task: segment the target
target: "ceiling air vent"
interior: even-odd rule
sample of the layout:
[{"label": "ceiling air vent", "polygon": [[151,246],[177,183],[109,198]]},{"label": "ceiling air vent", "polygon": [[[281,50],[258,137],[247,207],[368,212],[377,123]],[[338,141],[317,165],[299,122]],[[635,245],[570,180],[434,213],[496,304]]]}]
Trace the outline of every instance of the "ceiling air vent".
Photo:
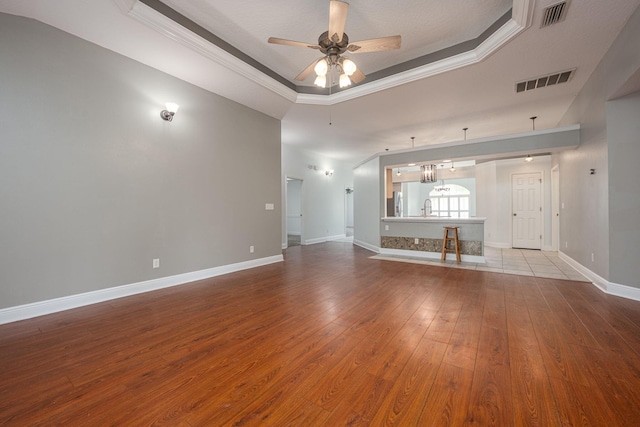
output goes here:
[{"label": "ceiling air vent", "polygon": [[543,17],[541,27],[542,28],[558,23],[565,19],[569,4],[569,0],[566,0],[561,2],[551,5],[547,7],[543,10]]},{"label": "ceiling air vent", "polygon": [[516,82],[515,89],[517,93],[528,91],[534,89],[546,87],[568,82],[573,76],[576,69],[574,69],[558,72],[548,75],[519,82]]}]

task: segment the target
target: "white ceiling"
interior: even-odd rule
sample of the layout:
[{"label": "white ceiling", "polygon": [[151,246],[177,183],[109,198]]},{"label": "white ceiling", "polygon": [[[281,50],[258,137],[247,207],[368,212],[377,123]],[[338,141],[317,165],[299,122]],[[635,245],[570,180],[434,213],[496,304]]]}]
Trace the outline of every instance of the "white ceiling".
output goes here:
[{"label": "white ceiling", "polygon": [[[361,70],[366,74],[437,51],[478,36],[510,9],[512,0],[488,0],[471,2],[467,0],[448,0],[446,8],[441,7],[442,0],[405,1],[395,4],[386,0],[355,0],[349,9],[345,30],[351,42],[394,35],[402,35],[402,49],[357,55],[351,55]],[[302,83],[294,82],[295,76],[321,55],[317,50],[282,46],[269,46],[266,40],[271,36],[314,44],[318,42],[319,35],[328,29],[329,17],[329,0],[310,1],[288,0],[275,0],[251,3],[249,14],[246,3],[232,0],[160,0],[172,8],[294,83],[310,86],[314,85],[312,76]]]},{"label": "white ceiling", "polygon": [[[536,129],[555,127],[631,14],[640,5],[640,0],[572,0],[565,21],[541,30],[542,9],[557,0],[447,0],[407,0],[396,2],[377,0],[351,0],[345,29],[352,41],[400,34],[403,38],[401,50],[353,55],[353,59],[366,74],[448,47],[477,36],[514,4],[514,11],[523,5],[531,5],[530,26],[514,32],[492,53],[450,71],[420,75],[411,79],[392,78],[367,82],[330,97],[323,95],[302,95],[256,70],[163,17],[149,19],[150,8],[136,0],[0,0],[0,11],[34,18],[282,120],[282,142],[354,164],[379,151],[410,148],[412,135],[417,146],[458,141],[464,138],[462,128],[468,127],[468,139],[532,130],[530,116],[537,116]],[[318,56],[315,50],[267,44],[266,39],[271,36],[313,43],[328,24],[328,0],[277,0],[247,3],[227,0],[162,1],[289,81]],[[568,83],[517,94],[514,90],[514,82],[576,67],[574,78]],[[162,94],[182,105],[178,94]]]}]

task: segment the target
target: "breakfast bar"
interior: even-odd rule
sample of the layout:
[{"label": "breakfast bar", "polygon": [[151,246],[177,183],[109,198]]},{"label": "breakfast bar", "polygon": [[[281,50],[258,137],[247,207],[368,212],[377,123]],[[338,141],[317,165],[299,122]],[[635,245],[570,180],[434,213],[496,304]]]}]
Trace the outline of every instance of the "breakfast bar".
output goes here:
[{"label": "breakfast bar", "polygon": [[[423,258],[439,259],[442,251],[443,231],[445,226],[459,227],[460,249],[463,262],[485,262],[483,249],[484,245],[484,225],[486,218],[481,217],[461,218],[455,218],[432,216],[418,216],[414,217],[381,217],[381,254],[400,255]],[[455,259],[455,254],[448,254],[448,259]]]}]

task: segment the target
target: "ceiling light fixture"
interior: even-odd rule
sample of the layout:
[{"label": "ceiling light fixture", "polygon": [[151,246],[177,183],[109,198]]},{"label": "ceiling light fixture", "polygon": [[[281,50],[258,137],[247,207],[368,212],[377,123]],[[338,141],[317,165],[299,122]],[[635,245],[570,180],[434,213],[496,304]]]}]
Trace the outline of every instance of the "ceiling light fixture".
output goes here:
[{"label": "ceiling light fixture", "polygon": [[[350,43],[348,35],[344,32],[349,6],[347,2],[339,0],[329,0],[329,29],[319,35],[317,44],[301,42],[273,37],[268,38],[268,43],[316,49],[326,56],[316,60],[298,75],[294,79],[300,81],[305,80],[313,70],[316,74],[315,85],[325,88],[327,84],[327,74],[335,70],[339,76],[339,84],[341,88],[349,86],[354,82],[359,83],[367,77],[361,71],[357,69],[356,64],[347,57],[342,55],[347,52],[352,53],[361,53],[382,51],[386,50],[399,49],[401,44],[401,35],[366,40]],[[335,80],[330,78],[329,87],[335,85]]]},{"label": "ceiling light fixture", "polygon": [[325,57],[318,60],[314,67],[314,72],[317,74],[314,83],[317,87],[325,88],[327,84],[327,75],[334,71],[339,75],[339,87],[342,88],[350,86],[352,82],[350,78],[357,70],[356,64],[347,57],[345,56],[340,56],[340,54],[330,53]]},{"label": "ceiling light fixture", "polygon": [[437,165],[431,164],[427,165],[420,165],[420,183],[429,183],[437,181]]},{"label": "ceiling light fixture", "polygon": [[175,103],[167,102],[165,105],[166,109],[161,111],[160,114],[161,118],[166,121],[172,121],[174,116],[177,111],[179,107],[179,105]]},{"label": "ceiling light fixture", "polygon": [[397,176],[401,176],[401,171],[399,167],[396,174]]},{"label": "ceiling light fixture", "polygon": [[453,172],[457,171],[456,170],[455,165],[454,167],[454,163],[452,160],[451,165],[450,171]]},{"label": "ceiling light fixture", "polygon": [[[529,119],[532,120],[532,130],[535,131],[535,121],[537,117],[538,116],[533,116]],[[529,154],[524,160],[524,161],[529,163],[533,161],[533,157]]]}]

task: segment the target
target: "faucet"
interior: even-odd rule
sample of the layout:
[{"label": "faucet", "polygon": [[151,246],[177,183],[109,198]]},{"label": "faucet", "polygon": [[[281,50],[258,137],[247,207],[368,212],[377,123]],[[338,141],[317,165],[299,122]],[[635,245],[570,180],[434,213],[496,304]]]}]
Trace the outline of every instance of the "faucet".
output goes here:
[{"label": "faucet", "polygon": [[[432,207],[430,198],[426,198],[428,199],[425,199],[424,204],[422,209],[423,213],[424,218],[425,217],[432,214]],[[427,202],[429,207],[428,214],[427,212]]]}]

